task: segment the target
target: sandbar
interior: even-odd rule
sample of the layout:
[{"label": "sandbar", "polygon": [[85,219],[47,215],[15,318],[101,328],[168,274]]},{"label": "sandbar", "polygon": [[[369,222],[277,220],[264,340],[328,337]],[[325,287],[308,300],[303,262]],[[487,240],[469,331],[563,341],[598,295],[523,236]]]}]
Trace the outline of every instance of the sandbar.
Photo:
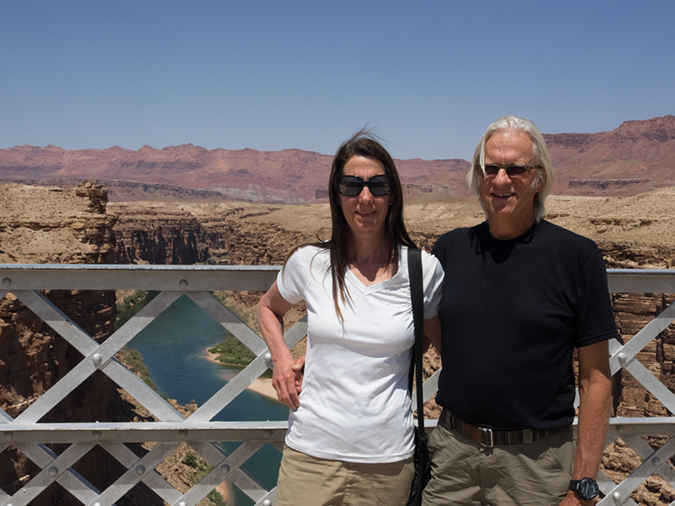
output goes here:
[{"label": "sandbar", "polygon": [[221,495],[225,503],[229,505],[235,504],[234,497],[231,484],[227,481],[223,481],[217,486],[215,490]]},{"label": "sandbar", "polygon": [[[247,388],[259,394],[275,400],[278,400],[276,392],[272,384],[272,378],[258,378],[251,384]],[[221,362],[217,359],[218,355],[212,353],[208,350],[213,346],[209,346],[205,351],[205,355],[202,357],[208,360],[219,365],[228,365]]]}]

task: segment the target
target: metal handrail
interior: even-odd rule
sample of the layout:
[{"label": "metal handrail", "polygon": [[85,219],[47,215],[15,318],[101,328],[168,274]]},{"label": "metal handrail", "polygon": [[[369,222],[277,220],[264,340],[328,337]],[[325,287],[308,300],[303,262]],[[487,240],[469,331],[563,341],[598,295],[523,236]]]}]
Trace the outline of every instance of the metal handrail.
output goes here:
[{"label": "metal handrail", "polygon": [[[0,264],[0,298],[11,292],[85,356],[66,382],[61,380],[14,420],[0,409],[0,451],[11,444],[20,449],[43,470],[24,487],[24,494],[9,495],[0,490],[0,506],[27,504],[51,483],[57,481],[84,504],[113,504],[135,482],[142,481],[170,504],[182,505],[195,504],[224,479],[229,479],[247,493],[257,505],[273,505],[276,489],[267,490],[241,469],[241,464],[267,441],[280,449],[288,422],[215,422],[212,418],[272,364],[263,340],[209,293],[221,290],[265,291],[276,278],[280,266],[172,266]],[[224,327],[249,347],[258,358],[187,419],[111,358],[118,350],[182,294],[186,294]],[[97,343],[41,295],[41,290],[151,290],[161,292],[157,298],[102,344]],[[89,423],[40,423],[39,419],[54,405],[96,370],[103,371],[156,416],[159,422]],[[608,445],[620,436],[643,460],[643,464],[618,486],[601,473],[598,480],[605,496],[600,505],[635,504],[628,495],[655,472],[675,488],[675,472],[668,462],[675,454],[675,437],[655,451],[640,437],[646,435],[675,436],[675,416],[655,418],[611,418]],[[636,359],[636,355],[675,319],[675,305],[671,305],[626,344],[611,343],[612,372],[626,369],[654,396],[675,414],[675,396]],[[153,469],[181,442],[187,442],[215,467],[211,474],[186,494],[181,494],[160,478]],[[117,482],[102,492],[85,486],[71,466],[93,446],[99,444],[127,467],[123,485]],[[607,276],[612,293],[675,293],[675,270],[635,270],[610,269]],[[125,452],[123,443],[157,441],[158,446],[142,459]],[[287,344],[294,344],[306,334],[306,323],[302,321],[286,333]],[[244,441],[238,450],[228,456],[211,441]],[[438,378],[437,373],[425,382],[424,397],[429,398],[436,393]],[[52,443],[71,444],[69,451],[57,456],[43,446]]]}]

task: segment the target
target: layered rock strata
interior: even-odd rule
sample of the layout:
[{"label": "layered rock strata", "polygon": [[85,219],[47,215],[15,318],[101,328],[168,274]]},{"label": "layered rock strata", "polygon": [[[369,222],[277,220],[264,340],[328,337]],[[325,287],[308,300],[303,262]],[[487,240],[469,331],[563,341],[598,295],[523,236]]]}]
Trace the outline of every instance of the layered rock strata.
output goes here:
[{"label": "layered rock strata", "polygon": [[[86,182],[70,190],[12,185],[0,185],[0,263],[112,263],[114,245],[113,226],[115,217],[106,213],[107,193],[104,187]],[[14,419],[82,360],[83,356],[10,293],[0,300],[0,407]],[[38,422],[64,422],[119,421],[127,419],[133,408],[121,399],[114,383],[100,372],[89,377]],[[100,344],[112,333],[116,314],[115,292],[106,291],[44,291],[44,296]],[[0,488],[13,495],[40,469],[23,454],[11,446],[0,455]],[[73,467],[99,489],[105,488],[126,469],[99,447],[95,447]],[[79,504],[76,500],[58,484],[53,484],[32,501],[31,505]],[[117,504],[161,504],[142,486]],[[54,450],[59,454],[64,448],[54,444]]]}]

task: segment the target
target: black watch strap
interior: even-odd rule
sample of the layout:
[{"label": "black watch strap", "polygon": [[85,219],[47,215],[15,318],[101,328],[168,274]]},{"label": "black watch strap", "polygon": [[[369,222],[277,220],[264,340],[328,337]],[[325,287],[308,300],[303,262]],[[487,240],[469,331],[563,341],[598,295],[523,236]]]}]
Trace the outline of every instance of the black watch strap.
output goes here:
[{"label": "black watch strap", "polygon": [[575,492],[580,498],[587,500],[591,500],[598,496],[599,488],[597,482],[591,478],[585,477],[579,480],[571,480],[569,484],[569,489]]}]

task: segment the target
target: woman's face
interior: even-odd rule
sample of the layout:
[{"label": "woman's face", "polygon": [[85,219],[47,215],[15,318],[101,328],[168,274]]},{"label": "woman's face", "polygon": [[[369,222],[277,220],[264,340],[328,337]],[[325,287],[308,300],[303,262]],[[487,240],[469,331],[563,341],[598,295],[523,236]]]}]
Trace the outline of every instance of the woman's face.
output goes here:
[{"label": "woman's face", "polygon": [[[392,198],[391,194],[383,196],[374,196],[368,187],[364,185],[359,195],[351,197],[340,195],[339,205],[350,228],[355,237],[373,237],[384,234],[384,228]],[[342,176],[358,176],[362,181],[367,181],[374,176],[387,174],[383,165],[379,160],[356,155],[348,159],[343,168]]]}]

